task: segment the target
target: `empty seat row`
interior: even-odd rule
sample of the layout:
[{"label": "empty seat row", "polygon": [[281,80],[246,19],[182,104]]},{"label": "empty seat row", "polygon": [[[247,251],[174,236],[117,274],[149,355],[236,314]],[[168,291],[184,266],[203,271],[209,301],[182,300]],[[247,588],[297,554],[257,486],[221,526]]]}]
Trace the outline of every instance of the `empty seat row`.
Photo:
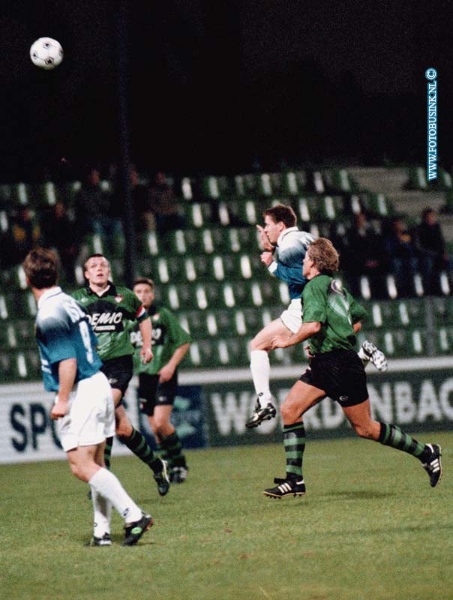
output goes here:
[{"label": "empty seat row", "polygon": [[232,176],[221,176],[187,177],[183,178],[178,185],[178,191],[185,200],[204,199],[218,200],[223,198],[255,196],[259,197],[286,196],[294,196],[308,191],[321,194],[333,191],[351,193],[359,190],[357,183],[347,170],[343,168],[337,169],[313,170],[288,170],[281,172],[240,174]]},{"label": "empty seat row", "polygon": [[[61,200],[68,206],[72,205],[75,197],[81,186],[80,181],[60,182],[47,181],[40,183],[24,183],[24,182],[5,184],[0,184],[0,208],[13,209],[19,206],[29,206],[33,208],[43,208],[55,205],[57,201]],[[111,186],[110,182],[106,181],[101,183],[105,189]]]},{"label": "empty seat row", "polygon": [[161,285],[156,288],[156,300],[174,311],[191,310],[221,309],[226,308],[265,308],[275,306],[281,307],[289,304],[289,298],[287,286],[277,280],[267,277],[260,281],[253,280],[226,282],[212,282],[192,284],[186,283]]},{"label": "empty seat row", "polygon": [[[218,338],[195,339],[192,343],[183,363],[183,368],[198,368],[202,369],[219,368],[223,367],[228,368],[248,368],[250,364],[250,355],[249,346],[250,338],[246,337],[216,337]],[[271,365],[282,366],[301,365],[301,373],[307,362],[302,345],[298,345],[283,349],[276,349],[270,355],[270,359]],[[297,369],[294,374],[297,375]]]},{"label": "empty seat row", "polygon": [[2,375],[2,381],[6,383],[12,382],[29,381],[35,381],[40,380],[42,376],[40,359],[37,347],[35,346],[28,349],[21,349],[17,350],[11,349],[3,349],[0,353],[0,371]]},{"label": "empty seat row", "polygon": [[330,195],[320,194],[291,196],[274,196],[267,198],[258,198],[251,196],[244,198],[230,198],[226,200],[206,201],[195,201],[188,203],[181,203],[181,212],[189,228],[198,228],[218,226],[254,226],[263,222],[263,211],[276,204],[284,204],[292,206],[301,224],[331,223],[339,219],[349,219],[352,215],[365,210],[370,218],[383,218],[391,216],[395,212],[392,201],[383,193],[367,193],[363,192],[350,195]]},{"label": "empty seat row", "polygon": [[265,326],[281,314],[281,307],[275,307],[258,310],[254,308],[222,309],[216,310],[210,309],[203,311],[198,310],[182,311],[178,313],[181,325],[191,334],[194,339],[200,338],[219,337],[236,337],[241,336],[252,337]]},{"label": "empty seat row", "polygon": [[431,331],[421,327],[417,327],[386,329],[379,330],[366,328],[360,333],[359,338],[360,344],[365,338],[373,341],[386,355],[389,359],[394,358],[410,358],[428,356],[432,356],[449,355],[453,354],[453,326],[445,326]]}]

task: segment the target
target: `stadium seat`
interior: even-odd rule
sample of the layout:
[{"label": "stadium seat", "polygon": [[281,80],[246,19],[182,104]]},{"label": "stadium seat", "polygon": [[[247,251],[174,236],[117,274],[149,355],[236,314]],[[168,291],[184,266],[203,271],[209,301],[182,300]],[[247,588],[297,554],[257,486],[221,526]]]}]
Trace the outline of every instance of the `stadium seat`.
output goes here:
[{"label": "stadium seat", "polygon": [[158,232],[152,231],[138,234],[137,239],[137,247],[139,257],[155,256],[159,255],[161,243],[157,233]]},{"label": "stadium seat", "polygon": [[328,188],[334,191],[348,193],[353,193],[359,191],[359,186],[355,180],[348,171],[346,168],[335,168],[324,171],[323,176]]},{"label": "stadium seat", "polygon": [[260,174],[252,174],[236,175],[233,180],[234,184],[234,192],[236,196],[240,198],[257,197],[269,197],[273,195],[272,182],[272,176],[268,173],[264,173]]},{"label": "stadium seat", "polygon": [[184,268],[186,280],[190,282],[203,281],[208,281],[213,279],[214,275],[212,263],[212,255],[201,254],[201,255],[190,256],[184,259]]},{"label": "stadium seat", "polygon": [[232,252],[235,253],[240,252],[259,253],[260,251],[258,232],[255,225],[247,228],[227,227],[219,227],[211,229],[211,238],[216,252],[220,254]]},{"label": "stadium seat", "polygon": [[384,352],[388,357],[403,358],[422,356],[426,353],[426,342],[423,329],[415,328],[401,328],[397,329],[386,329],[378,333],[377,339],[373,340],[367,329],[367,338],[375,342]]},{"label": "stadium seat", "polygon": [[441,327],[436,329],[436,353],[442,355],[448,355],[453,354],[453,327],[449,326],[445,327]]},{"label": "stadium seat", "polygon": [[193,310],[189,311],[182,311],[178,313],[178,317],[182,326],[189,332],[194,340],[206,338],[212,336],[216,336],[218,331],[217,322],[215,318],[212,318],[212,312],[197,310]]},{"label": "stadium seat", "polygon": [[[373,311],[373,320],[375,326],[390,328],[408,327],[409,326],[426,327],[427,323],[426,318],[426,302],[422,299],[396,299],[398,300],[377,302],[372,303]],[[380,324],[377,323],[380,319]]]},{"label": "stadium seat", "polygon": [[31,203],[32,195],[32,185],[25,183],[21,182],[19,183],[14,183],[9,186],[9,201],[12,206],[23,205],[28,205]]},{"label": "stadium seat", "polygon": [[0,271],[0,279],[1,285],[3,290],[10,292],[24,290],[28,288],[25,275],[22,265],[16,265]]},{"label": "stadium seat", "polygon": [[360,200],[365,211],[366,211],[370,218],[380,218],[378,219],[389,217],[393,215],[395,211],[392,203],[384,193],[362,193],[360,196]]},{"label": "stadium seat", "polygon": [[281,177],[279,189],[277,189],[277,192],[286,196],[290,197],[294,197],[302,193],[306,190],[307,186],[307,176],[305,171],[293,171],[289,170],[282,173],[280,177]]},{"label": "stadium seat", "polygon": [[202,198],[207,199],[218,200],[221,198],[228,198],[234,195],[234,184],[230,177],[222,176],[208,176],[201,179],[200,185]]},{"label": "stadium seat", "polygon": [[156,289],[156,302],[165,305],[172,311],[199,309],[203,310],[207,308],[208,304],[204,290],[201,285],[193,286],[192,284],[184,283],[175,284],[172,283],[164,285],[159,285]]},{"label": "stadium seat", "polygon": [[46,181],[48,182],[38,183],[29,187],[29,203],[38,210],[53,206],[57,203],[58,200],[65,202],[64,198],[58,197],[58,192],[55,184],[51,181]]},{"label": "stadium seat", "polygon": [[0,329],[0,347],[3,349],[7,348],[12,349],[17,348],[18,342],[15,328],[12,322],[6,321],[4,325]]},{"label": "stadium seat", "polygon": [[175,230],[167,232],[159,237],[160,244],[159,245],[161,251],[160,254],[167,256],[177,254],[184,255],[189,254],[199,254],[205,252],[205,244],[206,236],[205,229],[199,228],[201,229],[195,229]]},{"label": "stadium seat", "polygon": [[160,257],[153,260],[153,277],[156,283],[164,284],[182,282],[187,281],[184,268],[184,261],[183,257],[177,256],[171,256],[167,257]]},{"label": "stadium seat", "polygon": [[37,312],[37,307],[35,299],[32,293],[28,291],[13,291],[0,295],[0,318],[4,320],[9,319],[15,320],[18,319],[34,319]]},{"label": "stadium seat", "polygon": [[188,354],[187,365],[196,368],[242,367],[246,367],[249,363],[248,346],[248,340],[243,338],[220,338],[216,337],[192,341]]},{"label": "stadium seat", "polygon": [[434,321],[435,326],[440,327],[444,325],[453,325],[453,297],[436,297],[430,299],[430,308],[432,308],[432,313]]},{"label": "stadium seat", "polygon": [[268,203],[264,204],[257,199],[250,197],[242,199],[229,201],[226,205],[228,212],[225,216],[222,217],[222,224],[229,225],[227,224],[242,226],[254,226],[258,223],[262,223],[262,212],[268,205]]},{"label": "stadium seat", "polygon": [[202,281],[224,281],[250,279],[253,275],[253,270],[259,260],[258,255],[250,257],[248,254],[218,254],[208,255],[203,254],[189,257],[184,260],[184,266],[186,279],[191,282]]},{"label": "stadium seat", "polygon": [[212,204],[208,202],[195,202],[183,205],[184,215],[188,228],[195,228],[197,229],[208,225],[218,220],[214,212],[214,208]]},{"label": "stadium seat", "polygon": [[3,380],[6,382],[15,381],[38,381],[42,378],[41,366],[38,349],[27,350],[11,350],[0,352],[0,369],[2,373]]}]

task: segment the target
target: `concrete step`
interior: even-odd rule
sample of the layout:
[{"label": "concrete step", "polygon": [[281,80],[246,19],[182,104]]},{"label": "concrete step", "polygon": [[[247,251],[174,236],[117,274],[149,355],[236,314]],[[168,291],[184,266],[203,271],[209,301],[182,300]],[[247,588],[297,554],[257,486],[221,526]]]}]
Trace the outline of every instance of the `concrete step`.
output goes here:
[{"label": "concrete step", "polygon": [[348,167],[348,172],[357,182],[361,189],[367,190],[375,193],[381,192],[385,194],[404,189],[408,182],[409,178],[408,169],[404,168],[368,167]]}]

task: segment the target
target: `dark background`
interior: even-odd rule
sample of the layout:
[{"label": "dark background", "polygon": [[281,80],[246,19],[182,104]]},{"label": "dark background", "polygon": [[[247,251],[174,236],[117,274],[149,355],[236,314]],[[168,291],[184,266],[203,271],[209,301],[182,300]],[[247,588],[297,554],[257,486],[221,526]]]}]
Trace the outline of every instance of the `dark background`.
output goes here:
[{"label": "dark background", "polygon": [[[55,177],[70,177],[86,162],[98,161],[104,167],[119,160],[121,143],[119,105],[122,97],[129,134],[130,157],[142,169],[162,169],[175,174],[244,172],[260,167],[268,171],[283,166],[342,164],[425,164],[426,154],[426,68],[433,67],[438,70],[439,164],[452,169],[453,102],[451,49],[453,44],[452,9],[451,1],[421,2],[414,1],[240,0],[169,0],[161,1],[77,0],[7,1],[0,8],[0,76],[2,82],[0,100],[0,131],[3,149],[0,159],[0,178],[5,181],[39,178],[48,170]],[[29,45],[41,35],[57,38],[65,50],[64,62],[54,71],[41,71],[29,59]],[[119,67],[126,62],[122,89]]]}]

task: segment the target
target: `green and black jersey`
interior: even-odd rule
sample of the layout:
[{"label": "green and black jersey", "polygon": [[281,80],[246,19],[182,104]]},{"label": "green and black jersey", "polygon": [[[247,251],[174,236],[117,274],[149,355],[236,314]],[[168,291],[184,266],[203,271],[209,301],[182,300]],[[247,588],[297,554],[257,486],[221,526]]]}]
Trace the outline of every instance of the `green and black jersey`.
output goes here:
[{"label": "green and black jersey", "polygon": [[124,287],[116,287],[113,283],[109,283],[109,287],[100,295],[94,292],[87,286],[76,291],[72,295],[86,310],[95,333],[98,337],[99,345],[97,349],[101,360],[105,361],[110,359],[133,354],[134,349],[131,343],[129,329],[131,323],[140,322],[149,317],[144,307],[134,292]]},{"label": "green and black jersey", "polygon": [[338,281],[324,274],[320,274],[311,279],[305,286],[302,294],[303,322],[320,322],[322,326],[320,331],[308,340],[311,355],[326,353],[336,349],[355,350],[356,338],[352,325],[367,318],[367,312],[352,296],[346,289],[342,288]]},{"label": "green and black jersey", "polygon": [[157,374],[163,366],[168,363],[177,348],[191,341],[191,335],[181,326],[177,316],[168,309],[161,307],[157,308],[153,305],[149,310],[152,324],[152,342],[153,360],[145,364],[140,359],[140,350],[142,346],[142,338],[138,327],[135,323],[130,333],[132,343],[136,349],[134,356],[134,371],[136,374],[145,373],[151,375]]}]

